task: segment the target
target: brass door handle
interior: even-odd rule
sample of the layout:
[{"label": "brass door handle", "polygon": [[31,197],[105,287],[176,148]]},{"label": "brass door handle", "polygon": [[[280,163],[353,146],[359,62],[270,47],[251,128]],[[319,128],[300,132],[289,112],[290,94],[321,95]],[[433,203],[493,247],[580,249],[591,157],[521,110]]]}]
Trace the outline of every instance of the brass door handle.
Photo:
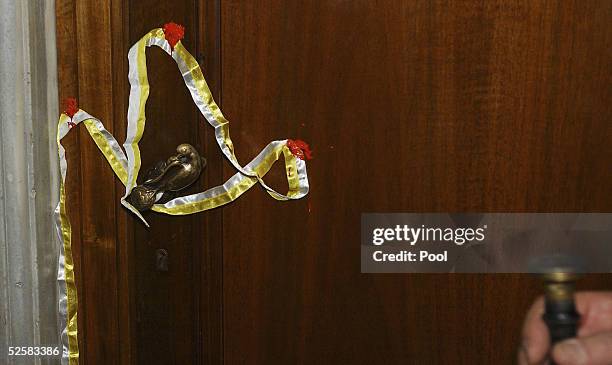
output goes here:
[{"label": "brass door handle", "polygon": [[202,169],[206,166],[206,159],[200,156],[196,149],[189,144],[183,143],[176,148],[177,154],[168,158],[167,160],[158,162],[153,168],[149,169],[145,175],[145,181],[133,188],[127,200],[130,204],[140,211],[144,211],[150,209],[158,200],[166,200],[175,192],[185,189],[196,181],[201,173]]}]

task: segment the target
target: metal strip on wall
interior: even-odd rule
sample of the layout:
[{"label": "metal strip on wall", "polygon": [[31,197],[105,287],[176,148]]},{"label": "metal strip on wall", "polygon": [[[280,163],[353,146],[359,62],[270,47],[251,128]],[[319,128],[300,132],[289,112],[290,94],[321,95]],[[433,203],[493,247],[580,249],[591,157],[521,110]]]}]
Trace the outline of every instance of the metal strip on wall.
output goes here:
[{"label": "metal strip on wall", "polygon": [[55,1],[24,1],[0,0],[0,88],[0,215],[0,332],[0,364],[59,364],[59,357],[8,356],[8,346],[59,346],[57,317],[57,264],[56,260],[58,249],[51,218],[56,198],[58,175],[54,133],[55,117],[58,113],[55,32]]}]

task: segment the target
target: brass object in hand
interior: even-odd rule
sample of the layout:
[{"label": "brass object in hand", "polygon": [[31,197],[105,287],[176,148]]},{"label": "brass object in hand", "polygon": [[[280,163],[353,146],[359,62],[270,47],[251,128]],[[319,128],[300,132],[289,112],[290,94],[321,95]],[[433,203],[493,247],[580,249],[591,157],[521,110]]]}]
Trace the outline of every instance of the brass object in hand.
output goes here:
[{"label": "brass object in hand", "polygon": [[133,188],[127,200],[130,204],[140,211],[144,211],[149,209],[158,201],[169,200],[173,195],[173,193],[184,189],[194,183],[198,178],[206,164],[206,159],[200,156],[195,148],[189,144],[184,143],[178,146],[176,150],[177,154],[169,158],[165,161],[160,161],[152,168],[148,170],[145,176],[145,181]]},{"label": "brass object in hand", "polygon": [[[565,340],[576,336],[579,322],[580,322],[580,315],[576,309],[574,297],[575,289],[575,283],[579,276],[577,272],[561,268],[557,270],[553,269],[547,272],[542,272],[541,277],[545,285],[545,312],[542,317],[548,328],[551,344],[555,344]],[[550,361],[551,365],[555,365],[557,363]]]},{"label": "brass object in hand", "polygon": [[545,284],[545,298],[550,301],[569,301],[573,300],[575,289],[575,283],[579,276],[577,273],[571,272],[565,272],[561,271],[557,272],[550,272],[541,274],[541,278]]}]

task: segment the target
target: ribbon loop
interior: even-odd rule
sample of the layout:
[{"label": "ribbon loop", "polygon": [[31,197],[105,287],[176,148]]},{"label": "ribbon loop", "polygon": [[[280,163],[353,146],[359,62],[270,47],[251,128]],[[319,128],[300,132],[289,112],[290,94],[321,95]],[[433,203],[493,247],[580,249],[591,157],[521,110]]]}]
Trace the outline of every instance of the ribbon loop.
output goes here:
[{"label": "ribbon loop", "polygon": [[[259,184],[276,200],[300,199],[308,193],[309,187],[304,157],[309,158],[311,152],[303,141],[284,140],[272,141],[252,160],[244,167],[238,162],[229,133],[229,123],[214,100],[197,61],[181,44],[183,28],[177,25],[167,26],[166,33],[160,28],[152,30],[131,47],[128,53],[129,67],[128,77],[130,84],[126,139],[122,150],[118,142],[104,127],[101,121],[78,108],[75,100],[70,102],[66,112],[59,117],[57,141],[61,174],[60,200],[55,211],[57,233],[61,243],[58,279],[60,286],[60,315],[62,323],[63,364],[78,365],[77,316],[77,299],[71,250],[71,227],[66,211],[65,179],[67,170],[67,162],[61,141],[73,128],[83,123],[92,138],[109,163],[113,171],[125,186],[125,191],[120,203],[134,213],[148,226],[141,214],[126,199],[136,184],[141,164],[140,150],[138,144],[142,137],[146,122],[145,109],[149,93],[145,48],[157,45],[174,59],[195,104],[207,121],[215,130],[215,137],[221,151],[238,171],[223,184],[199,193],[176,198],[164,204],[154,204],[152,211],[173,215],[191,214],[219,207],[235,200],[254,185]],[[282,153],[284,157],[289,189],[287,194],[278,193],[264,182],[263,178]]]}]

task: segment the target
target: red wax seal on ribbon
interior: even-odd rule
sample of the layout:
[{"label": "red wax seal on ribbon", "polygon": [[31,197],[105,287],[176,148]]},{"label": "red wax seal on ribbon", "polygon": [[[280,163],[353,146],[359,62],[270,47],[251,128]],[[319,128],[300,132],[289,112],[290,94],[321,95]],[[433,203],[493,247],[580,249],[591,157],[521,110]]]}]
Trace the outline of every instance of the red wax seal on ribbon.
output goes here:
[{"label": "red wax seal on ribbon", "polygon": [[173,50],[175,46],[184,36],[184,32],[185,28],[181,25],[177,24],[173,22],[164,24],[163,29],[166,39],[169,43]]},{"label": "red wax seal on ribbon", "polygon": [[78,104],[76,98],[66,98],[64,101],[64,113],[70,117],[71,118],[78,112],[79,108],[78,109]]},{"label": "red wax seal on ribbon", "polygon": [[[76,98],[66,98],[64,101],[64,113],[70,117],[71,118],[79,111],[78,104]],[[68,124],[70,128],[74,127],[76,124],[71,121]]]},{"label": "red wax seal on ribbon", "polygon": [[287,142],[287,146],[292,154],[298,158],[304,160],[308,160],[312,159],[312,152],[308,144],[302,140],[298,139],[294,140],[288,139]]}]

